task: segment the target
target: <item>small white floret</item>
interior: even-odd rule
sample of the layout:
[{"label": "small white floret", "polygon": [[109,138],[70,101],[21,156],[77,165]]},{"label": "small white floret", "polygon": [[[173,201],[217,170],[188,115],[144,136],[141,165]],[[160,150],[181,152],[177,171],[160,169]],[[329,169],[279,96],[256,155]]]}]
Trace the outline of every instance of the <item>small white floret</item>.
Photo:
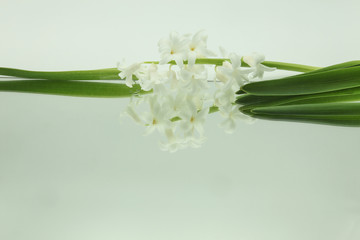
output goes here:
[{"label": "small white floret", "polygon": [[253,70],[249,75],[250,79],[254,79],[257,78],[262,79],[265,71],[267,72],[276,70],[276,68],[274,68],[268,67],[262,64],[261,63],[265,60],[265,56],[262,54],[257,53],[253,53],[252,55],[246,56],[243,57],[244,62],[248,64],[251,68]]},{"label": "small white floret", "polygon": [[130,65],[126,65],[124,60],[120,63],[118,63],[118,70],[120,71],[119,76],[121,79],[125,79],[125,83],[128,87],[132,88],[133,84],[135,84],[134,79],[133,81],[133,76],[139,77],[139,74],[141,70],[142,63],[135,63]]},{"label": "small white floret", "polygon": [[186,58],[188,51],[188,39],[182,36],[178,33],[177,32],[173,32],[171,33],[170,33],[169,37],[161,39],[158,44],[160,55],[160,64],[165,64],[172,60],[174,60],[179,67],[183,67],[183,62]]}]

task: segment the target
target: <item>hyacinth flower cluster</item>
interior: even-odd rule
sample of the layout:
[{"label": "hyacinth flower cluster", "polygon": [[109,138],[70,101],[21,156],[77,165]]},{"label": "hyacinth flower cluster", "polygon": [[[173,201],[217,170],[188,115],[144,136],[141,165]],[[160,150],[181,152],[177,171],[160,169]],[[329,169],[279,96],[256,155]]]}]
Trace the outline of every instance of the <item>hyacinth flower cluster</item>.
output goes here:
[{"label": "hyacinth flower cluster", "polygon": [[[131,88],[135,83],[139,84],[142,90],[152,92],[137,98],[132,98],[125,112],[137,123],[146,127],[145,135],[157,131],[165,137],[161,144],[161,149],[173,152],[186,147],[198,147],[205,141],[204,130],[204,124],[210,111],[219,111],[224,120],[220,124],[228,134],[234,132],[237,120],[251,123],[254,119],[240,112],[234,103],[236,99],[236,92],[245,84],[262,78],[265,71],[272,71],[276,69],[268,67],[261,64],[264,60],[264,55],[254,53],[251,55],[242,57],[235,53],[226,54],[229,61],[224,61],[220,67],[213,64],[196,63],[196,59],[204,59],[215,57],[214,53],[207,48],[207,36],[204,31],[200,31],[192,36],[188,34],[184,35],[174,32],[159,41],[158,45],[160,57],[158,62],[135,63],[130,65],[121,62],[118,67],[120,78],[124,79],[127,86]],[[248,64],[250,68],[242,68],[242,60]]]},{"label": "hyacinth flower cluster", "polygon": [[[221,57],[217,57],[207,46],[207,37],[204,31],[200,31],[193,35],[189,34],[182,35],[174,32],[159,41],[158,45],[160,57],[158,61],[150,61],[131,64],[119,63],[117,68],[109,68],[93,70],[59,71],[35,71],[12,68],[0,67],[0,91],[57,95],[76,97],[109,98],[130,98],[130,102],[125,110],[126,114],[145,128],[145,135],[158,131],[162,136],[160,143],[161,149],[172,152],[187,147],[199,147],[205,141],[204,126],[209,113],[219,112],[223,119],[219,124],[228,133],[234,132],[238,120],[250,123],[257,119],[323,124],[335,126],[360,127],[360,61],[356,60],[325,67],[317,67],[306,65],[282,62],[266,61],[262,54],[255,53],[243,56],[220,49]],[[302,72],[299,74],[278,79],[262,80],[264,73],[275,69]]]}]

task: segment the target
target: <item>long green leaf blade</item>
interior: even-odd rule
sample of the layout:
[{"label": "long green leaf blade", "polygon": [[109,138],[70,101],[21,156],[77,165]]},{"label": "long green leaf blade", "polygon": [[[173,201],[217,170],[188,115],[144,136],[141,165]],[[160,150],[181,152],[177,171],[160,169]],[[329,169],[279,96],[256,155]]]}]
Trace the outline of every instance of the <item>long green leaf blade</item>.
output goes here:
[{"label": "long green leaf blade", "polygon": [[264,103],[269,103],[280,100],[288,99],[292,97],[293,96],[264,96],[248,94],[243,94],[239,96],[238,96],[236,101],[235,102],[235,103],[243,105],[248,105]]},{"label": "long green leaf blade", "polygon": [[258,82],[250,83],[243,86],[241,90],[254,95],[271,96],[280,96],[299,95],[312,94],[338,90],[357,87],[360,87],[360,66],[355,66],[353,67],[343,68],[322,72],[307,75],[303,74],[280,79]]},{"label": "long green leaf blade", "polygon": [[[304,73],[297,75],[298,76],[303,75],[301,76],[308,75],[316,73],[324,72],[336,69],[346,68],[360,66],[360,60],[356,61],[350,61],[334,65],[329,66],[327,67],[319,68],[315,70],[311,71],[308,71]],[[236,94],[242,94],[247,93],[241,89],[237,91]]]}]

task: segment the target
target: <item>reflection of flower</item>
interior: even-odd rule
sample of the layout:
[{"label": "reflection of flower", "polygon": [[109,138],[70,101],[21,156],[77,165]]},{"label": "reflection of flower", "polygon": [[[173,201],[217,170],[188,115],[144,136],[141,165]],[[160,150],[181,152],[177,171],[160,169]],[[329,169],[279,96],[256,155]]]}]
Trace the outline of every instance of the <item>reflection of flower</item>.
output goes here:
[{"label": "reflection of flower", "polygon": [[184,66],[184,67],[180,72],[181,77],[180,77],[183,81],[183,88],[188,90],[193,93],[199,93],[207,89],[208,88],[207,77],[207,73],[205,70],[204,66],[200,65],[195,65],[191,66]]},{"label": "reflection of flower", "polygon": [[167,106],[161,105],[157,99],[157,95],[146,96],[148,104],[149,102],[150,112],[147,112],[143,115],[145,124],[147,127],[145,134],[146,135],[152,133],[156,128],[159,132],[164,133],[165,129],[170,128],[171,124],[170,117],[170,113],[167,108]]},{"label": "reflection of flower", "polygon": [[180,127],[183,131],[185,136],[188,137],[194,136],[197,132],[199,135],[203,135],[203,126],[206,120],[206,117],[209,111],[209,108],[204,108],[200,110],[197,109],[195,105],[191,102],[189,101],[186,108],[180,113],[181,123],[180,122]]},{"label": "reflection of flower", "polygon": [[124,112],[136,122],[136,123],[141,124],[143,123],[141,118],[137,112],[136,112],[134,103],[131,101],[128,105]]},{"label": "reflection of flower", "polygon": [[221,114],[225,119],[221,124],[220,122],[220,126],[224,128],[225,132],[229,133],[233,133],[235,130],[236,126],[236,122],[237,120],[241,120],[245,121],[249,123],[253,122],[253,118],[250,117],[240,112],[237,105],[232,106],[234,105],[228,104],[230,105],[226,105],[219,108],[219,110]]},{"label": "reflection of flower", "polygon": [[169,128],[165,130],[165,135],[167,139],[167,142],[161,142],[160,144],[160,148],[165,151],[174,152],[185,147],[186,146],[184,141],[183,140],[183,139],[176,137],[175,133],[174,133],[173,129]]},{"label": "reflection of flower", "polygon": [[[132,75],[137,77],[142,90],[153,92],[141,98],[136,104],[132,101],[125,112],[138,123],[146,127],[145,134],[150,134],[156,130],[165,137],[165,141],[160,142],[161,149],[172,152],[187,147],[200,147],[205,140],[204,133],[204,126],[209,110],[209,106],[216,106],[225,120],[220,125],[228,133],[235,131],[236,121],[240,119],[249,122],[252,118],[242,114],[233,104],[235,100],[235,92],[244,84],[257,77],[262,76],[263,72],[268,70],[261,63],[262,58],[256,55],[246,58],[247,62],[251,67],[246,69],[241,66],[241,56],[234,53],[229,54],[229,60],[224,61],[222,65],[215,68],[215,90],[213,94],[209,94],[210,86],[208,80],[208,69],[203,65],[195,64],[195,58],[213,56],[212,52],[207,49],[207,37],[203,31],[200,31],[193,36],[173,33],[159,41],[160,65],[152,64],[134,64],[126,67],[120,66],[121,76],[126,78],[126,82],[128,86],[133,84]],[[146,102],[149,110],[142,113],[136,109],[142,105]],[[176,66],[163,65],[172,60],[176,61]],[[184,60],[188,60],[188,64],[184,64]]]},{"label": "reflection of flower", "polygon": [[236,97],[235,92],[230,83],[229,81],[227,84],[218,85],[218,89],[216,91],[214,97],[214,101],[215,105],[219,107],[232,104],[234,102]]}]

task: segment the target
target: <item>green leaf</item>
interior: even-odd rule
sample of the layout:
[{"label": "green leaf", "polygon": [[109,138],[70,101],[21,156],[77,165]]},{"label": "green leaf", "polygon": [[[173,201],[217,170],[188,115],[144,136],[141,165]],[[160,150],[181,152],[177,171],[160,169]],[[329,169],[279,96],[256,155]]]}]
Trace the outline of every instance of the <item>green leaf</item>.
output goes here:
[{"label": "green leaf", "polygon": [[352,67],[348,67],[310,74],[302,74],[280,79],[257,82],[247,84],[242,87],[241,90],[254,95],[271,96],[280,96],[299,95],[312,94],[333,91],[350,88],[359,87],[360,85],[360,66],[354,66]]},{"label": "green leaf", "polygon": [[[360,66],[360,61],[351,61],[343,63],[342,63],[326,67],[320,68],[312,71],[308,71],[302,74],[297,75],[297,76],[301,76],[308,75],[316,73],[324,72],[336,69],[340,69],[352,67]],[[236,94],[242,94],[247,93],[243,90],[241,89],[237,91]],[[315,67],[313,68],[315,69]]]},{"label": "green leaf", "polygon": [[288,99],[293,97],[291,96],[263,96],[248,94],[243,94],[239,96],[238,96],[236,101],[235,102],[235,103],[243,105],[248,105],[265,103],[271,103],[275,101]]},{"label": "green leaf", "polygon": [[60,95],[64,96],[87,97],[107,98],[122,97],[129,97],[135,94],[143,94],[148,92],[142,91],[139,85],[134,85],[131,89],[124,84],[92,82],[76,81],[61,81],[39,80],[21,80],[19,81],[0,81],[0,91],[11,92],[35,93],[42,94]]}]

